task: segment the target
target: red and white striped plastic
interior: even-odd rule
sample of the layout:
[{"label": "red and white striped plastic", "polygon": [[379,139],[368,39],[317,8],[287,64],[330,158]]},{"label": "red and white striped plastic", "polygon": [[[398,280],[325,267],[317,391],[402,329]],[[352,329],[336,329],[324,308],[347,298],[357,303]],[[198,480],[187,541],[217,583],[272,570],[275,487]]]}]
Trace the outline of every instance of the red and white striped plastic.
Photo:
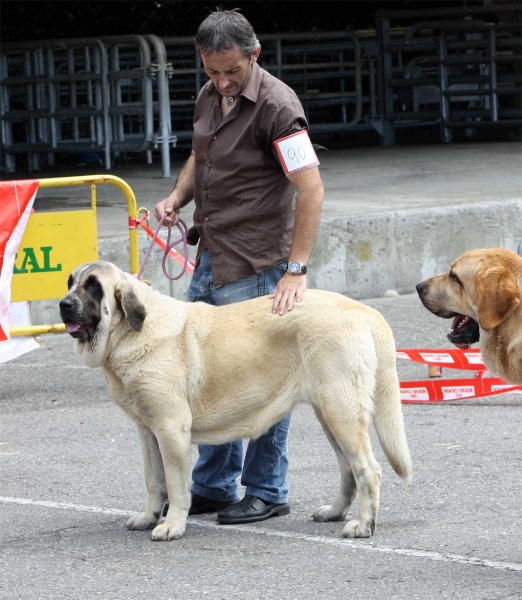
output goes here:
[{"label": "red and white striped plastic", "polygon": [[521,390],[522,386],[511,384],[500,378],[491,376],[484,365],[479,348],[466,350],[452,349],[445,350],[435,349],[397,349],[396,354],[397,358],[408,360],[429,365],[436,365],[448,368],[477,371],[474,378],[436,379],[400,382],[401,402],[405,404],[439,402],[462,400]]},{"label": "red and white striped plastic", "polygon": [[396,354],[397,358],[408,360],[421,363],[442,366],[442,367],[469,370],[487,370],[482,360],[480,349],[470,349],[466,350],[452,349],[443,350],[437,349],[397,349]]}]

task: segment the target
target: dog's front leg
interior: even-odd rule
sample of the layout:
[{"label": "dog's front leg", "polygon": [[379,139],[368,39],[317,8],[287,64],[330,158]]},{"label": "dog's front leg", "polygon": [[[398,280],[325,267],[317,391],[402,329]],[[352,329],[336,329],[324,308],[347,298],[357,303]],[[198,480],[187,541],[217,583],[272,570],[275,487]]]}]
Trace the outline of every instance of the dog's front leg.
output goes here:
[{"label": "dog's front leg", "polygon": [[190,495],[191,467],[191,420],[189,415],[184,419],[178,414],[176,419],[170,419],[161,423],[156,433],[163,461],[165,471],[169,502],[169,507],[167,515],[163,523],[159,524],[152,532],[152,540],[157,541],[163,541],[181,538],[185,531],[186,521],[191,500]]},{"label": "dog's front leg", "polygon": [[145,480],[147,491],[147,504],[144,512],[133,516],[126,523],[127,528],[133,530],[144,530],[153,528],[156,525],[161,514],[164,502],[167,496],[167,490],[163,463],[157,439],[149,429],[142,425],[138,425],[138,428],[142,450]]}]

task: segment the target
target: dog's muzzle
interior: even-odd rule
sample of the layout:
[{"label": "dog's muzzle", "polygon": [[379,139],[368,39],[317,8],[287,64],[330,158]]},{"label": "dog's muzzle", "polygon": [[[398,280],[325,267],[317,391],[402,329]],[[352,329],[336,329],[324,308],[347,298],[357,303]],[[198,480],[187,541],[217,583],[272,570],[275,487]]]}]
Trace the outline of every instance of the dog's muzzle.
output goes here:
[{"label": "dog's muzzle", "polygon": [[94,328],[92,323],[85,322],[85,319],[79,316],[76,308],[76,304],[72,299],[65,297],[59,302],[60,314],[62,320],[65,325],[66,330],[72,337],[88,341],[92,340],[94,333]]},{"label": "dog's muzzle", "polygon": [[449,341],[461,349],[468,349],[474,343],[478,343],[480,336],[480,332],[478,323],[470,317],[453,312],[434,307],[427,296],[427,286],[424,281],[416,285],[416,290],[423,305],[432,313],[442,318],[453,318],[453,322],[447,335]]},{"label": "dog's muzzle", "polygon": [[474,343],[478,342],[480,338],[480,332],[478,323],[470,317],[458,314],[454,318],[450,331],[447,335],[448,340],[459,348],[462,349],[467,349]]}]

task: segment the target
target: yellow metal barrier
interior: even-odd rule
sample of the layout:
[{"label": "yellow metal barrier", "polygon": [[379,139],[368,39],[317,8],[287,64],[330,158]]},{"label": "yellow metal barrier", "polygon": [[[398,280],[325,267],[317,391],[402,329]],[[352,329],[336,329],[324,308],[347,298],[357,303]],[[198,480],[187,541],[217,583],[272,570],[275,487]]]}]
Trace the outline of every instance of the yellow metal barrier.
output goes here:
[{"label": "yellow metal barrier", "polygon": [[[63,297],[66,290],[66,280],[61,272],[64,265],[68,271],[85,261],[97,259],[96,195],[96,185],[113,184],[122,190],[127,200],[129,220],[130,264],[130,273],[137,274],[139,270],[139,256],[138,233],[136,221],[138,214],[136,199],[133,191],[125,181],[117,177],[109,175],[91,175],[87,176],[39,179],[39,188],[63,187],[91,185],[91,210],[42,213],[33,213],[30,218],[20,245],[22,252],[14,271],[12,285],[12,301],[30,301]],[[65,326],[61,323],[50,325],[37,325],[10,328],[10,337],[65,332]],[[56,243],[57,238],[62,244],[71,243],[70,251],[61,263],[54,264],[49,239]],[[84,245],[78,248],[74,227],[80,223]],[[37,242],[40,256],[35,255],[33,238],[39,240],[41,235],[47,236],[47,240]],[[44,268],[38,263],[38,257],[43,262]]]}]

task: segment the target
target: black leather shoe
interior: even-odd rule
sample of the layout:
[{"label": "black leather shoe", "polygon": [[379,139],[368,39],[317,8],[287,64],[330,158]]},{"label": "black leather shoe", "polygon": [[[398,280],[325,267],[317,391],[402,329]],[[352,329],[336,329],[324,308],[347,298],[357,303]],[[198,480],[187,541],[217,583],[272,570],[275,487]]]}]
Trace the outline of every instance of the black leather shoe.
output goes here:
[{"label": "black leather shoe", "polygon": [[231,505],[218,513],[217,517],[218,523],[225,524],[237,524],[248,523],[265,520],[274,517],[288,515],[290,511],[289,503],[277,504],[268,502],[252,495],[247,495],[242,500]]},{"label": "black leather shoe", "polygon": [[[191,515],[219,512],[232,504],[231,502],[222,502],[206,498],[192,492],[191,497],[191,506],[188,514]],[[163,516],[166,516],[169,508],[169,501],[166,499],[163,510]]]}]

